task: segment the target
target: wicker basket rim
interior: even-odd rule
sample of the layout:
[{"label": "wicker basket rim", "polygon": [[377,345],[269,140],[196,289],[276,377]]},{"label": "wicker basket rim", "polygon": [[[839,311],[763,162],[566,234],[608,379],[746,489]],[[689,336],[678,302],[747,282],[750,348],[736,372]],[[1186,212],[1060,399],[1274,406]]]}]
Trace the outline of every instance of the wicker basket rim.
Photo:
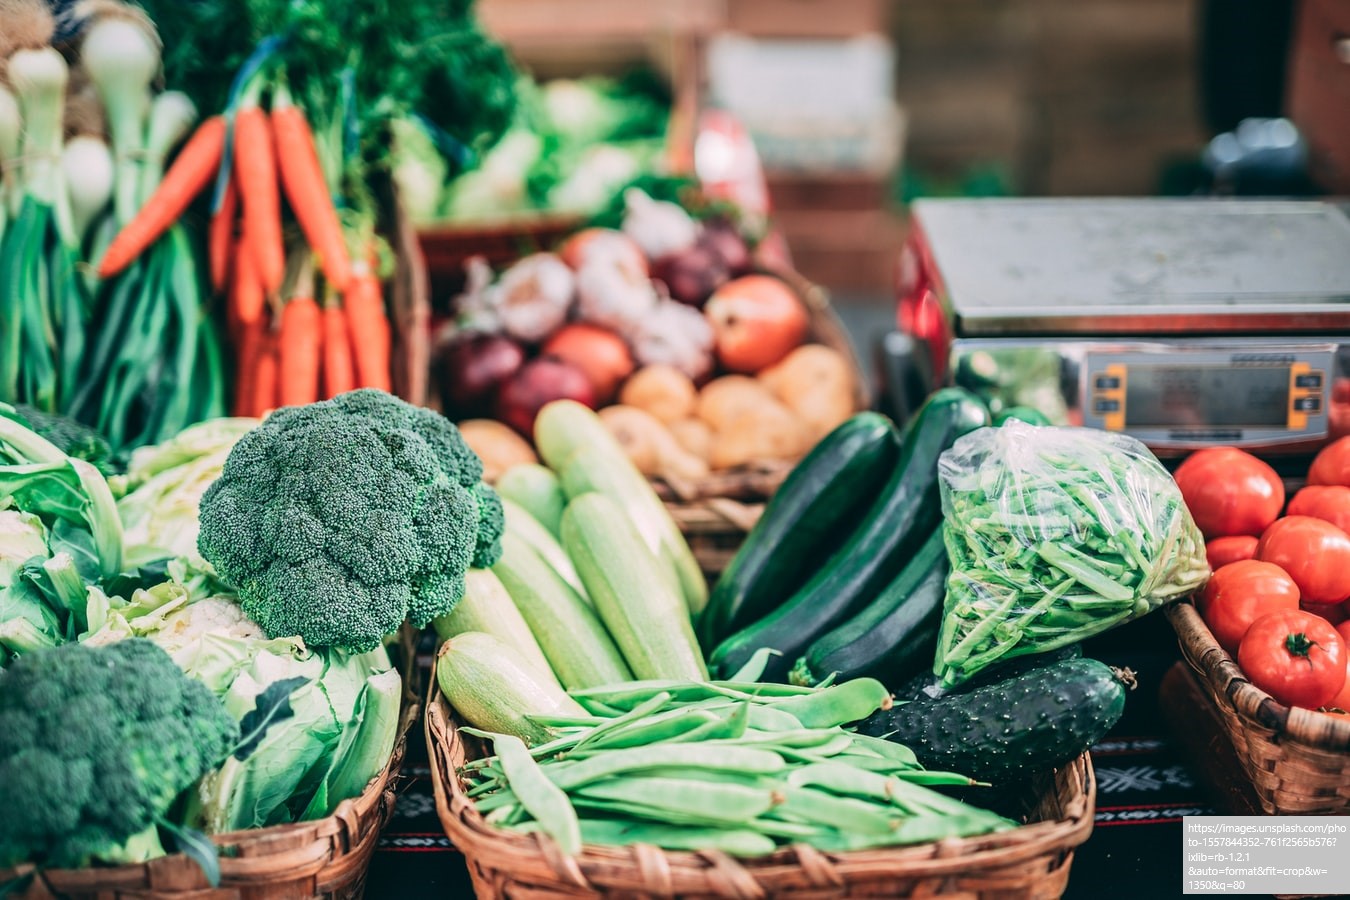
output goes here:
[{"label": "wicker basket rim", "polygon": [[[264,882],[280,874],[290,875],[298,869],[316,868],[328,861],[331,837],[343,834],[348,853],[357,846],[371,817],[378,814],[385,796],[400,770],[406,750],[408,734],[420,713],[420,701],[405,693],[395,742],[391,755],[381,772],[370,780],[360,795],[342,801],[328,817],[208,836],[219,849],[233,852],[220,854],[221,886]],[[56,893],[143,888],[163,880],[154,873],[174,871],[176,883],[185,871],[200,880],[200,869],[182,853],[173,853],[141,863],[112,866],[96,866],[83,869],[42,869],[27,863],[0,872],[0,884],[35,873]],[[203,880],[199,889],[208,889]]]},{"label": "wicker basket rim", "polygon": [[1250,682],[1234,659],[1220,646],[1192,603],[1184,601],[1168,605],[1166,612],[1189,663],[1209,681],[1219,695],[1226,696],[1242,719],[1281,735],[1285,739],[1322,751],[1343,752],[1350,751],[1350,720],[1324,714],[1313,710],[1286,706]]},{"label": "wicker basket rim", "polygon": [[[1035,822],[1004,832],[972,838],[948,838],[931,844],[844,853],[827,853],[799,844],[753,860],[736,860],[717,851],[668,851],[645,845],[626,847],[584,846],[581,856],[569,859],[547,835],[510,832],[488,824],[467,797],[450,761],[451,746],[459,741],[449,703],[432,680],[424,719],[437,812],[447,833],[460,852],[491,854],[508,869],[538,864],[542,857],[561,881],[584,887],[589,884],[584,872],[634,865],[633,858],[662,858],[667,875],[677,869],[704,868],[711,862],[717,878],[735,890],[734,885],[756,885],[756,878],[806,868],[827,883],[841,883],[850,876],[903,872],[905,877],[943,876],[1014,865],[1062,849],[1071,849],[1085,841],[1092,831],[1095,806],[1095,779],[1089,755],[1085,753],[1060,772],[1076,788],[1061,820]],[[755,896],[753,887],[743,895]]]}]

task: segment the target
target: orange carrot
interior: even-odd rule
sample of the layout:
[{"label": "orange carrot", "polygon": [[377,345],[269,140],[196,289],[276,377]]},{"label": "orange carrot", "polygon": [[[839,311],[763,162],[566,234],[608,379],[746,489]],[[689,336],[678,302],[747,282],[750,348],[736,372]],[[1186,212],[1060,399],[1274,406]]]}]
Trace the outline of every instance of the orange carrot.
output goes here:
[{"label": "orange carrot", "polygon": [[246,106],[237,111],[235,119],[234,169],[243,209],[244,232],[246,243],[265,293],[270,296],[280,290],[285,272],[285,262],[276,167],[276,147],[266,113],[256,106]]},{"label": "orange carrot", "polygon": [[230,306],[231,318],[240,325],[250,325],[259,321],[262,317],[266,300],[262,283],[258,274],[254,256],[249,251],[249,234],[246,227],[245,232],[235,244],[234,259],[234,276],[231,286],[231,302]]},{"label": "orange carrot", "polygon": [[235,390],[232,414],[236,416],[257,416],[261,411],[255,408],[257,401],[257,384],[262,354],[264,347],[266,324],[260,319],[239,327]]},{"label": "orange carrot", "polygon": [[132,220],[123,227],[108,247],[99,265],[98,275],[105,278],[124,270],[180,217],[197,194],[211,182],[219,167],[223,151],[226,126],[222,116],[213,116],[202,123],[177,156],[154,193]]},{"label": "orange carrot", "polygon": [[343,296],[343,301],[351,342],[357,384],[362,387],[371,387],[387,391],[391,390],[390,362],[390,326],[385,313],[380,283],[374,274],[364,271],[354,273]]},{"label": "orange carrot", "polygon": [[287,301],[283,309],[281,320],[279,356],[279,398],[282,406],[296,406],[316,402],[319,398],[320,365],[323,328],[321,312],[316,302],[309,296],[296,296]]},{"label": "orange carrot", "polygon": [[289,204],[310,246],[318,254],[326,281],[337,291],[344,291],[351,274],[351,266],[340,222],[332,201],[317,153],[312,132],[302,110],[291,105],[283,93],[273,101],[271,121],[276,141],[281,184]]},{"label": "orange carrot", "polygon": [[323,308],[323,397],[329,399],[351,390],[356,386],[351,344],[346,315],[340,305],[332,304]]},{"label": "orange carrot", "polygon": [[231,259],[234,249],[235,218],[238,198],[234,177],[230,177],[227,181],[220,207],[213,215],[209,226],[208,243],[208,252],[211,287],[217,295],[225,290],[231,267]]},{"label": "orange carrot", "polygon": [[254,383],[254,397],[251,413],[255,416],[261,416],[278,407],[278,387],[279,373],[278,344],[276,332],[269,328],[264,328],[255,368]]}]

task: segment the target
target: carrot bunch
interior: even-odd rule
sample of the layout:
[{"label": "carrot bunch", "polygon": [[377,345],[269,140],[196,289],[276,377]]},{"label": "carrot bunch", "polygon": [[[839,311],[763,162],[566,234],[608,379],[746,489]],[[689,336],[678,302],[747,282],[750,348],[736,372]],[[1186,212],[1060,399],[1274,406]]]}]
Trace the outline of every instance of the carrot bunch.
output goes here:
[{"label": "carrot bunch", "polygon": [[[242,92],[231,111],[207,120],[184,146],[156,192],[110,244],[101,261],[98,274],[107,278],[130,265],[182,216],[195,197],[220,182],[206,240],[212,290],[227,297],[227,316],[235,350],[234,414],[259,415],[278,406],[311,403],[360,386],[390,390],[390,327],[378,278],[369,262],[350,259],[348,241],[308,118],[281,84],[272,89],[270,109],[263,109],[261,81]],[[287,229],[282,219],[287,209],[299,228]]]}]

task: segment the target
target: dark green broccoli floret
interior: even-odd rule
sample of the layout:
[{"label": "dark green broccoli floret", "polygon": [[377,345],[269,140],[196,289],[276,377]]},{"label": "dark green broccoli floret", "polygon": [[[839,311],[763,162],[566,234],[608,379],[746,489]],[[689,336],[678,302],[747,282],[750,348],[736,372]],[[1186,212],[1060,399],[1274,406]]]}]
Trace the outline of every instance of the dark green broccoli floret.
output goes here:
[{"label": "dark green broccoli floret", "polygon": [[298,635],[311,645],[370,650],[408,618],[418,627],[453,610],[463,594],[465,571],[472,565],[488,567],[498,559],[503,521],[500,499],[482,480],[483,465],[451,422],[433,411],[414,407],[382,391],[362,389],[320,403],[278,410],[234,446],[218,479],[200,501],[199,550],[221,576],[236,586],[242,607],[270,637]]},{"label": "dark green broccoli floret", "polygon": [[20,417],[38,434],[69,456],[87,461],[105,475],[115,475],[121,470],[114,459],[111,447],[107,439],[97,431],[75,420],[59,414],[48,413],[26,405],[16,404],[15,409]]},{"label": "dark green broccoli floret", "polygon": [[0,686],[0,811],[0,869],[25,861],[49,867],[82,867],[94,860],[123,862],[137,855],[126,844],[163,851],[153,830],[178,795],[226,758],[239,741],[239,725],[207,687],[185,675],[162,648],[148,640],[135,638],[104,646],[71,644],[18,657],[9,667]]}]

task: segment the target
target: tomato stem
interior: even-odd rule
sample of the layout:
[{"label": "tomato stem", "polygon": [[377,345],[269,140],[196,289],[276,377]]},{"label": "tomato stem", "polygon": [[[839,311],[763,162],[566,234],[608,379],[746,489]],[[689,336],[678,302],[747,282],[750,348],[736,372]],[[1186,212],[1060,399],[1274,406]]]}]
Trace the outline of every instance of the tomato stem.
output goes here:
[{"label": "tomato stem", "polygon": [[1319,645],[1310,639],[1302,632],[1289,634],[1285,641],[1285,648],[1292,655],[1307,658],[1311,665],[1310,651]]}]

